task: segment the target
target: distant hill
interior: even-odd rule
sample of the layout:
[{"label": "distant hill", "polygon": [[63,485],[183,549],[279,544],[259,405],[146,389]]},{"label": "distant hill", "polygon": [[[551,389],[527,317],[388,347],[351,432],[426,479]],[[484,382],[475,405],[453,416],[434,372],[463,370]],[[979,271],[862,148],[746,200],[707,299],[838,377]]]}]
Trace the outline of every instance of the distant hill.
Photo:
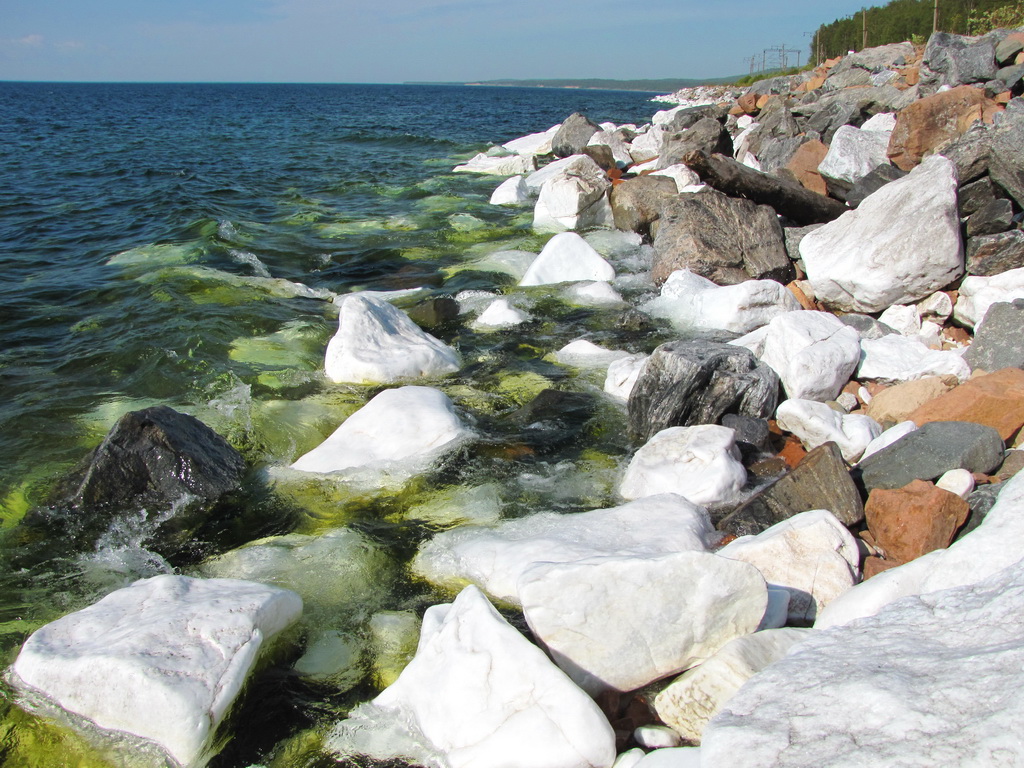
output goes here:
[{"label": "distant hill", "polygon": [[451,83],[439,83],[411,82],[407,84],[452,85],[470,85],[504,87],[522,87],[617,90],[640,91],[660,94],[673,92],[682,88],[713,84],[727,84],[735,81],[739,76],[704,79],[663,79],[641,80],[587,79],[508,79]]}]

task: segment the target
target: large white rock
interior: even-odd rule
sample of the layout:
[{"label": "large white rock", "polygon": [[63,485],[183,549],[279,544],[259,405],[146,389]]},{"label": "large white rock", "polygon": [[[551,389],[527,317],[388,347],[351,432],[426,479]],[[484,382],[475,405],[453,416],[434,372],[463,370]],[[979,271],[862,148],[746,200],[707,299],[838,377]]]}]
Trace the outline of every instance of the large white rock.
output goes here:
[{"label": "large white rock", "polygon": [[788,397],[821,401],[835,399],[856,369],[861,354],[860,337],[856,330],[844,324],[831,314],[811,311],[796,311],[774,317],[765,327],[731,343],[748,348],[759,358],[777,372]]},{"label": "large white rock", "polygon": [[773,280],[750,280],[735,285],[719,286],[686,270],[679,270],[671,274],[662,287],[661,296],[644,304],[640,309],[652,316],[667,319],[678,329],[719,329],[744,334],[763,326],[777,316],[799,310],[800,304],[785,286]]},{"label": "large white rock", "polygon": [[959,351],[953,350],[944,351],[931,349],[919,340],[895,334],[891,334],[874,340],[865,339],[861,341],[861,358],[857,373],[857,379],[890,382],[910,381],[930,376],[954,375],[962,381],[970,377],[970,368]]},{"label": "large white rock", "polygon": [[798,624],[811,624],[823,608],[858,582],[860,557],[857,542],[847,528],[828,510],[810,510],[791,517],[754,536],[742,536],[717,551],[718,556],[742,560],[756,566],[770,585],[783,587],[789,591],[789,620]]},{"label": "large white rock", "polygon": [[529,155],[491,156],[480,152],[466,163],[453,168],[453,172],[464,172],[504,176],[511,176],[532,173],[537,165],[534,157]]},{"label": "large white rock", "polygon": [[905,304],[924,298],[960,277],[965,272],[957,203],[957,180],[954,164],[942,155],[932,155],[907,176],[886,185],[865,199],[856,210],[848,212],[804,237],[799,248],[807,276],[818,299],[840,310],[872,313],[881,311],[893,304]]},{"label": "large white rock", "polygon": [[526,176],[526,182],[531,194],[535,196],[539,194],[541,188],[546,181],[566,174],[570,174],[577,171],[586,172],[594,161],[586,155],[578,154],[554,161]]},{"label": "large white rock", "polygon": [[442,392],[428,387],[407,386],[381,392],[351,416],[320,445],[294,462],[290,468],[303,472],[330,473],[351,470],[373,470],[396,476],[408,477],[426,470],[445,454],[459,447],[472,438],[473,432],[465,427],[455,411],[452,401]]},{"label": "large white rock", "polygon": [[233,703],[257,659],[263,644],[295,621],[303,611],[300,598],[290,591],[250,582],[225,579],[204,580],[163,574],[115,591],[89,607],[47,624],[28,638],[12,668],[12,684],[24,693],[40,694],[63,709],[92,721],[101,728],[124,732],[157,744],[182,766],[200,765],[211,755],[213,734]]},{"label": "large white rock", "polygon": [[327,739],[327,748],[342,757],[365,755],[378,760],[399,759],[430,768],[473,768],[502,765],[538,768],[609,768],[615,760],[615,733],[595,703],[563,674],[547,657],[500,616],[479,590],[471,586],[463,590],[452,604],[431,606],[425,614],[417,653],[395,682],[373,700],[354,709],[347,720],[339,722]]},{"label": "large white rock", "polygon": [[1021,618],[1024,613],[1024,568],[1017,564],[973,585],[899,601],[873,617],[825,632],[814,632],[783,658],[749,681],[705,729],[701,756],[706,765],[739,768],[786,766],[790,768],[838,768],[842,766],[1015,766],[1024,764],[1024,743],[1020,736],[1020,720],[1024,710],[1024,647]]},{"label": "large white rock", "polygon": [[523,612],[534,635],[547,647],[556,663],[582,688],[593,694],[609,688],[627,692],[686,669],[712,655],[730,640],[757,630],[768,602],[765,581],[755,567],[708,553],[690,551],[650,557],[606,557],[559,564],[542,563],[526,571],[518,581]]},{"label": "large white rock", "polygon": [[567,300],[575,304],[597,307],[612,307],[621,306],[626,303],[621,295],[610,283],[602,281],[587,281],[571,284],[561,293]]},{"label": "large white rock", "polygon": [[763,631],[738,637],[726,644],[713,656],[696,667],[685,672],[660,692],[654,699],[654,708],[660,720],[670,726],[681,736],[690,742],[699,743],[705,726],[735,694],[745,682],[770,664],[782,658],[797,643],[804,639],[813,630],[793,628],[783,628]]},{"label": "large white rock", "polygon": [[674,164],[663,169],[652,171],[651,175],[655,175],[666,176],[674,179],[679,193],[696,191],[703,187],[700,177],[692,170],[683,164]]},{"label": "large white rock", "polygon": [[615,276],[615,270],[602,256],[579,235],[573,232],[562,232],[551,237],[527,271],[520,282],[521,286],[531,286],[564,282],[589,281],[612,281]]},{"label": "large white rock", "polygon": [[493,205],[517,205],[525,203],[529,201],[531,197],[529,190],[522,175],[517,175],[503,181],[494,191],[489,199],[489,203]]},{"label": "large white rock", "polygon": [[346,297],[340,305],[338,330],[326,348],[325,373],[333,382],[360,383],[390,383],[411,378],[442,376],[457,371],[461,366],[461,358],[455,350],[422,330],[401,310],[378,298],[356,294]]},{"label": "large white rock", "polygon": [[439,533],[421,546],[412,563],[413,573],[435,584],[449,588],[474,583],[493,597],[512,604],[519,604],[517,583],[521,574],[535,563],[568,562],[598,556],[652,556],[669,552],[707,549],[715,535],[705,510],[677,495],[667,494],[647,498],[612,508],[574,514],[543,513],[503,522],[493,527],[462,527]]},{"label": "large white rock", "polygon": [[613,362],[631,356],[628,352],[621,350],[609,350],[585,339],[578,339],[564,346],[553,354],[555,361],[562,364],[585,368],[608,368]]},{"label": "large white rock", "polygon": [[824,610],[815,623],[816,628],[827,628],[875,614],[885,606],[903,597],[924,594],[953,587],[973,584],[1019,561],[1024,547],[1024,474],[1018,474],[1009,480],[993,506],[978,527],[945,549],[936,550],[903,565],[887,570],[856,586],[834,601]]},{"label": "large white rock", "polygon": [[649,162],[656,159],[659,155],[662,141],[665,131],[662,126],[652,125],[645,131],[635,136],[630,144],[629,151],[633,163],[640,164]]},{"label": "large white rock", "polygon": [[612,185],[605,172],[590,157],[582,156],[585,160],[580,160],[570,169],[549,178],[541,186],[534,212],[533,225],[535,229],[547,231],[573,230],[599,226],[612,226],[614,222],[607,194]]},{"label": "large white rock", "polygon": [[849,125],[843,125],[835,133],[827,154],[818,167],[818,173],[827,179],[839,182],[847,188],[851,187],[858,181],[880,165],[889,163],[887,151],[891,131],[877,130],[865,130]]},{"label": "large white rock", "polygon": [[992,304],[999,302],[1011,302],[1018,298],[1024,298],[1024,266],[991,276],[967,276],[961,284],[953,313],[954,319],[960,324],[973,328],[979,324]]},{"label": "large white rock", "polygon": [[639,377],[645,368],[650,356],[642,354],[634,354],[612,362],[608,367],[604,384],[604,391],[616,399],[623,401],[628,401],[629,396]]},{"label": "large white rock", "polygon": [[878,422],[866,415],[842,413],[821,402],[801,399],[789,399],[780,404],[776,413],[776,419],[779,426],[795,435],[808,451],[830,441],[836,442],[847,463],[855,463],[861,456],[871,441],[881,435],[883,430]]},{"label": "large white rock", "polygon": [[698,425],[689,427],[670,427],[655,434],[634,455],[627,468],[619,488],[620,495],[626,499],[635,499],[665,493],[676,493],[697,504],[708,504],[729,501],[736,497],[746,481],[746,475],[735,440],[735,433],[732,429],[716,425]]},{"label": "large white rock", "polygon": [[545,131],[526,135],[510,141],[502,145],[505,150],[520,155],[541,155],[550,154],[552,150],[552,141],[561,125],[557,124]]},{"label": "large white rock", "polygon": [[506,299],[500,298],[491,302],[487,307],[471,324],[473,328],[481,330],[489,330],[510,328],[531,320],[529,314],[517,308]]}]

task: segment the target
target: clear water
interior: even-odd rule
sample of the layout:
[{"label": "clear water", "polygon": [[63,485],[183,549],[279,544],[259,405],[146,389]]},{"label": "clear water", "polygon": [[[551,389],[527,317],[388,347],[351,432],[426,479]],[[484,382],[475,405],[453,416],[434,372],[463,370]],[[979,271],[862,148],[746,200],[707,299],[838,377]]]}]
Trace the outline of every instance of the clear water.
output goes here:
[{"label": "clear water", "polygon": [[[550,362],[544,355],[581,336],[610,347],[649,351],[661,338],[620,329],[617,310],[580,309],[542,288],[530,292],[539,320],[516,334],[485,334],[456,325],[437,334],[460,348],[468,365],[456,376],[438,383],[485,435],[480,443],[431,475],[400,489],[371,494],[321,487],[267,488],[262,470],[292,460],[315,445],[376,390],[330,384],[322,375],[323,350],[336,326],[336,312],[321,292],[423,287],[436,296],[470,289],[505,291],[515,282],[508,275],[469,267],[490,252],[513,248],[537,251],[547,238],[531,231],[529,211],[488,206],[497,178],[450,173],[452,166],[490,145],[544,129],[578,110],[597,121],[645,123],[656,108],[644,93],[422,86],[39,84],[0,83],[0,548],[0,661],[7,665],[32,629],[137,578],[175,570],[189,574],[203,558],[270,534],[319,534],[345,527],[358,531],[376,552],[364,581],[380,585],[341,623],[358,634],[370,609],[417,611],[446,597],[406,578],[403,568],[420,540],[452,519],[425,521],[415,511],[485,496],[507,516],[543,509],[576,510],[606,505],[625,445],[620,411],[599,400],[593,417],[538,446],[509,415],[545,386],[596,393],[601,381]],[[112,521],[100,536],[23,524],[24,513],[42,500],[56,479],[97,443],[122,412],[161,402],[197,415],[228,438],[253,465],[245,503],[204,530],[192,550],[167,559],[146,547],[154,525],[144,510]],[[374,695],[382,680],[369,672],[351,687],[309,682],[289,670],[297,651],[290,651],[254,679],[225,731],[228,743],[213,766],[334,764],[318,750],[318,735],[351,706]],[[5,698],[0,729],[0,766],[109,764],[44,720],[24,713]]]}]

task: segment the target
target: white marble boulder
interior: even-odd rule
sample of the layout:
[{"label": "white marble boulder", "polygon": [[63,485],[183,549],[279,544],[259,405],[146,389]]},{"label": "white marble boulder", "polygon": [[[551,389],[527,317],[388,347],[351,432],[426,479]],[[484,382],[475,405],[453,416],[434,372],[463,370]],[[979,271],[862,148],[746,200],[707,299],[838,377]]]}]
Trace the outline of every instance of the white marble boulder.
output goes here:
[{"label": "white marble boulder", "polygon": [[827,404],[812,400],[790,399],[780,404],[776,412],[776,420],[781,428],[794,434],[808,451],[830,441],[835,442],[848,463],[855,463],[874,439],[880,436],[883,430],[881,425],[871,417],[860,414],[850,414],[836,411]]},{"label": "white marble boulder", "polygon": [[733,429],[717,425],[699,425],[688,427],[669,427],[658,432],[634,454],[625,472],[619,488],[620,495],[627,500],[666,493],[675,493],[683,496],[696,504],[709,504],[730,501],[737,497],[746,481],[746,471],[741,461]]},{"label": "white marble boulder", "polygon": [[591,281],[612,281],[615,277],[615,268],[579,235],[573,232],[563,232],[553,236],[545,245],[538,256],[531,264],[519,284],[523,286],[533,286],[566,282]]},{"label": "white marble boulder", "polygon": [[963,382],[971,375],[970,367],[958,350],[933,350],[919,340],[895,334],[891,334],[875,340],[864,339],[861,343],[861,358],[857,371],[857,379],[870,380],[890,383],[920,379],[925,377],[953,375]]},{"label": "white marble boulder", "polygon": [[377,760],[401,760],[431,768],[472,768],[502,765],[538,768],[610,768],[616,757],[614,732],[597,705],[536,647],[504,620],[477,588],[467,586],[451,604],[431,606],[425,613],[417,653],[395,682],[373,700],[357,707],[328,734],[326,747],[341,758],[364,755]]},{"label": "white marble boulder", "polygon": [[736,539],[717,551],[718,556],[745,561],[756,567],[770,585],[785,588],[789,593],[789,621],[799,626],[810,625],[825,606],[855,585],[860,579],[860,555],[856,541],[847,528],[828,510],[811,510],[796,515],[772,526],[756,536],[744,536]]},{"label": "white marble boulder", "polygon": [[325,368],[326,376],[336,383],[388,383],[424,377],[437,377],[456,372],[461,366],[461,357],[455,350],[422,330],[401,310],[379,298],[354,294],[345,298],[340,304],[338,330],[327,346]]},{"label": "white marble boulder", "polygon": [[817,168],[818,173],[838,188],[848,191],[854,184],[880,165],[889,163],[887,152],[891,131],[865,130],[849,125],[843,125],[836,130],[826,155]]},{"label": "white marble boulder", "polygon": [[954,319],[959,323],[971,329],[980,324],[991,305],[1000,302],[1011,302],[1016,299],[1024,297],[1024,266],[991,276],[980,276],[970,275],[962,281],[953,313]]},{"label": "white marble boulder", "polygon": [[488,175],[507,176],[519,175],[533,172],[536,167],[536,159],[531,155],[489,155],[485,153],[479,153],[466,162],[453,168],[453,172],[475,173]]},{"label": "white marble boulder", "polygon": [[295,461],[290,467],[295,470],[320,474],[350,471],[374,471],[398,477],[410,477],[426,470],[445,455],[472,440],[473,432],[464,425],[452,402],[443,392],[427,387],[407,386],[381,392],[351,416],[321,444]]},{"label": "white marble boulder", "polygon": [[702,733],[708,721],[715,716],[745,682],[770,664],[780,659],[797,643],[804,639],[811,630],[794,628],[782,628],[763,631],[738,637],[724,646],[713,656],[699,665],[685,672],[656,695],[654,702],[654,708],[660,720],[668,725],[689,742],[700,743]]},{"label": "white marble boulder", "polygon": [[542,563],[524,572],[518,583],[524,614],[533,634],[545,645],[558,665],[582,688],[594,695],[608,688],[627,692],[686,669],[707,658],[732,639],[756,631],[767,606],[767,587],[759,572],[751,565],[692,550],[649,557],[606,557],[559,564]]},{"label": "white marble boulder", "polygon": [[926,297],[960,277],[965,270],[957,201],[957,176],[953,163],[941,155],[932,155],[907,176],[890,183],[864,199],[859,207],[805,236],[798,246],[806,272],[817,299],[834,308],[849,312],[878,313],[893,304],[907,304]]},{"label": "white marble boulder", "polygon": [[258,658],[264,644],[299,618],[303,608],[300,598],[290,591],[245,581],[164,575],[145,579],[111,593],[93,605],[49,623],[29,636],[12,668],[11,682],[22,695],[38,696],[107,730],[123,732],[153,743],[181,766],[203,765],[212,754],[215,731],[226,716]]},{"label": "white marble boulder", "polygon": [[774,280],[750,280],[732,285],[720,286],[705,278],[686,270],[677,270],[671,274],[662,287],[660,296],[644,304],[640,309],[652,316],[667,319],[678,329],[719,329],[744,334],[763,326],[777,316],[801,309],[799,303],[787,288]]},{"label": "white marble boulder", "polygon": [[623,402],[627,402],[633,389],[646,366],[650,356],[642,354],[632,354],[614,361],[608,366],[604,384],[604,391],[615,399]]},{"label": "white marble boulder", "polygon": [[535,229],[555,232],[613,225],[612,211],[608,199],[608,193],[612,185],[606,174],[595,161],[584,155],[569,168],[545,180],[541,186],[534,211],[533,225]]},{"label": "white marble boulder", "polygon": [[505,180],[493,191],[488,203],[492,205],[519,205],[528,202],[531,198],[529,190],[522,175],[517,175]]},{"label": "white marble boulder", "polygon": [[748,681],[704,731],[700,755],[705,765],[744,768],[785,765],[794,768],[837,768],[841,766],[977,766],[1020,765],[1024,760],[1024,746],[1019,735],[1024,703],[1020,692],[1024,681],[1024,644],[1020,621],[1024,611],[1024,571],[1018,563],[973,584],[895,602],[875,616],[824,632],[814,632],[782,659]]},{"label": "white marble boulder", "polygon": [[597,368],[606,369],[615,361],[629,357],[629,353],[622,350],[611,350],[595,344],[585,339],[578,339],[567,344],[552,354],[554,360],[559,363],[582,368]]},{"label": "white marble boulder", "polygon": [[796,311],[773,317],[767,325],[731,343],[748,348],[762,361],[777,372],[788,397],[821,401],[835,399],[857,368],[861,352],[859,333],[853,328],[844,324],[831,314],[811,311]]},{"label": "white marble boulder", "polygon": [[501,148],[518,155],[543,155],[550,154],[552,150],[552,140],[560,127],[559,123],[543,132],[532,133],[512,140],[503,144]]},{"label": "white marble boulder", "polygon": [[458,588],[468,583],[474,583],[494,598],[510,604],[519,605],[518,582],[521,574],[536,563],[569,562],[599,556],[650,556],[679,551],[706,551],[715,537],[706,510],[677,495],[666,494],[650,497],[616,507],[574,514],[539,513],[528,517],[504,521],[494,526],[465,526],[440,533],[421,545],[411,565],[414,574],[442,587]]},{"label": "white marble boulder", "polygon": [[471,327],[477,330],[500,330],[514,327],[530,320],[529,314],[514,306],[508,299],[498,298],[491,302],[484,311],[472,321]]},{"label": "white marble boulder", "polygon": [[849,590],[826,607],[815,622],[815,627],[824,629],[876,614],[885,606],[901,598],[972,584],[1020,561],[1024,545],[1024,474],[1018,474],[1009,480],[1000,492],[997,500],[977,528],[944,549],[935,550],[905,564],[885,571]]}]

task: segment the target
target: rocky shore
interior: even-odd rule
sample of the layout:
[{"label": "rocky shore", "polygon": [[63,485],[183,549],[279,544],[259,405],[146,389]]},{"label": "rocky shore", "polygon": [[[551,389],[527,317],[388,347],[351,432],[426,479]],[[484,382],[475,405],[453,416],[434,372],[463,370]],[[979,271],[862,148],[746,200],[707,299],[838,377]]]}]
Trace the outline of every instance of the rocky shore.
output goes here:
[{"label": "rocky shore", "polygon": [[[379,388],[322,445],[271,473],[278,484],[343,481],[371,491],[405,484],[485,440],[438,383],[468,366],[460,351],[428,332],[438,316],[510,338],[529,333],[540,289],[576,306],[617,308],[623,328],[669,325],[679,336],[646,354],[602,348],[583,337],[552,353],[557,365],[601,372],[605,405],[623,412],[633,446],[617,482],[617,506],[569,514],[545,512],[505,520],[472,488],[458,500],[462,520],[421,543],[409,567],[413,575],[454,595],[416,618],[388,612],[374,614],[376,698],[357,707],[323,738],[323,751],[339,759],[393,761],[440,767],[658,768],[877,765],[1024,765],[1020,679],[1024,663],[1024,342],[1024,29],[977,38],[936,33],[923,48],[906,43],[862,51],[796,76],[764,80],[742,91],[689,90],[644,126],[595,125],[583,115],[484,152],[454,170],[500,176],[490,203],[532,209],[533,227],[553,234],[539,254],[504,250],[483,259],[519,282],[501,295],[475,291],[418,302],[415,291],[338,295],[339,329],[324,353],[329,381]],[[389,567],[357,531],[341,528],[320,536],[288,535],[260,541],[200,564],[193,574],[144,579],[34,632],[7,674],[24,707],[118,737],[106,748],[128,764],[203,766],[216,750],[216,731],[268,649],[297,642],[288,629],[306,613],[305,650],[294,669],[339,681],[354,652],[331,626],[322,584],[338,571]],[[244,462],[225,441],[193,418],[161,406],[127,415],[56,493],[52,509],[166,508],[171,546],[180,546],[196,516],[236,490]],[[537,452],[561,438],[545,426],[552,417],[592,409],[589,399],[549,387],[516,414]],[[346,589],[374,590],[362,575],[345,581]],[[634,307],[622,296],[649,287]]]}]

